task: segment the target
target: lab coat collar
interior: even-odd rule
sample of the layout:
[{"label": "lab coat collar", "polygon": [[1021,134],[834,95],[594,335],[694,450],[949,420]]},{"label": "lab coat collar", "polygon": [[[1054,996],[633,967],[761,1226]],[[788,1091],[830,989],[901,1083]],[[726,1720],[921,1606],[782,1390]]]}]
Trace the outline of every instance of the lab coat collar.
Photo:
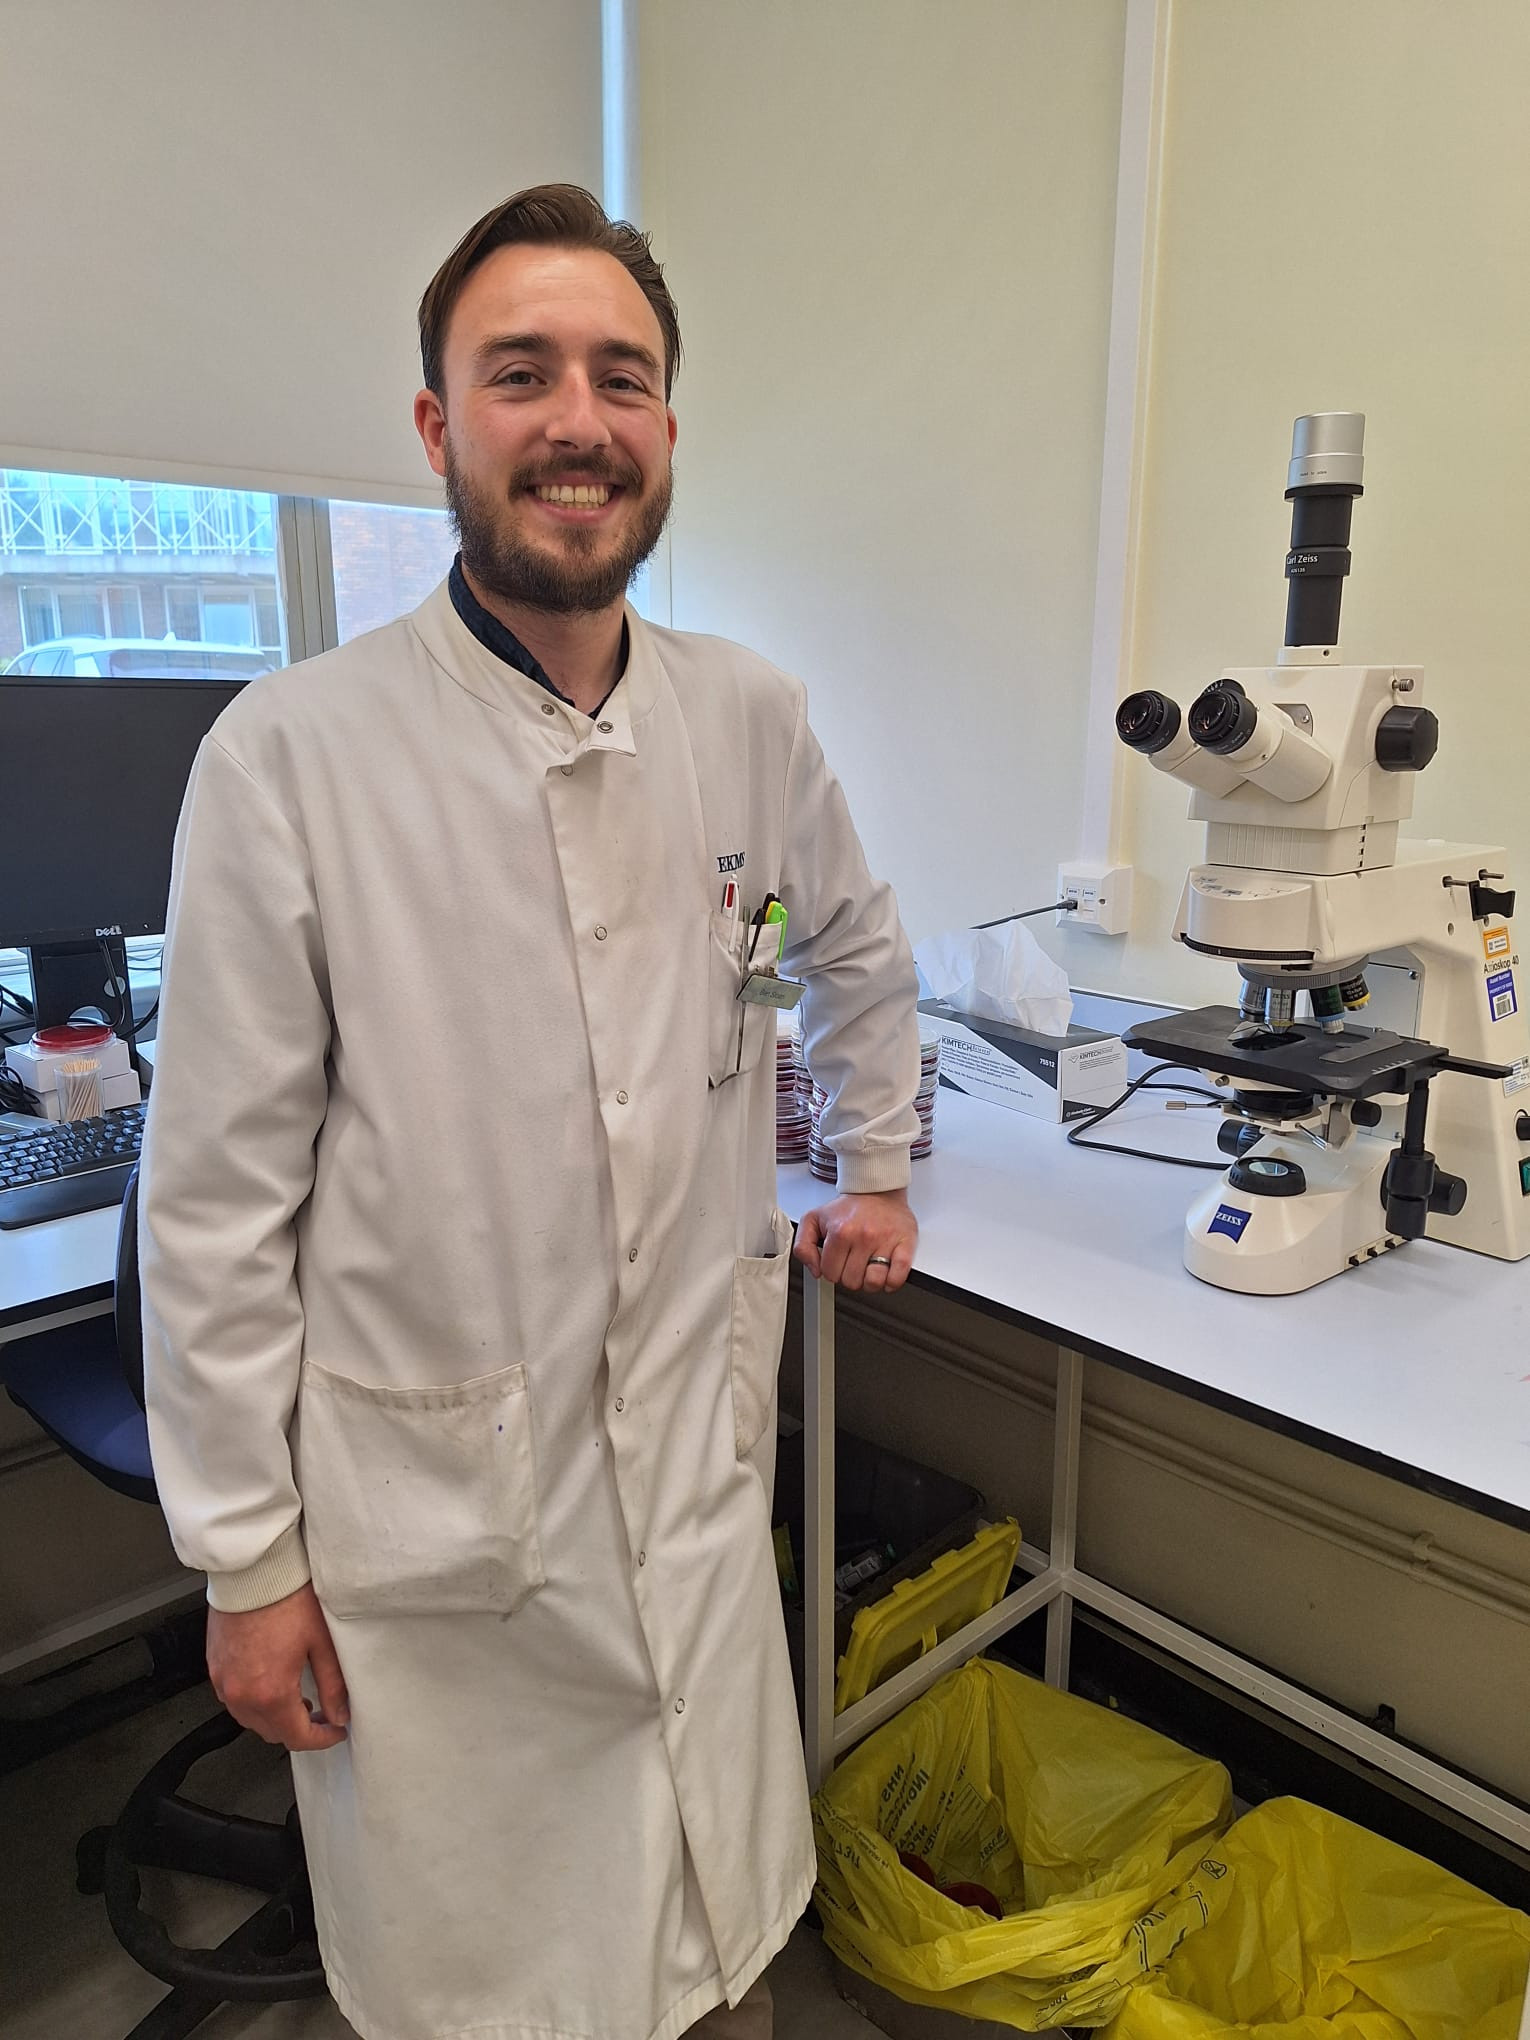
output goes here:
[{"label": "lab coat collar", "polygon": [[[642,618],[628,605],[625,611],[630,645],[626,670],[594,719],[511,668],[486,647],[463,622],[451,600],[448,585],[444,580],[408,619],[429,655],[449,679],[493,710],[548,729],[561,727],[576,740],[572,757],[593,749],[636,754],[636,735],[658,701],[662,685],[662,672],[653,638]],[[543,716],[548,703],[557,711],[553,718]]]}]

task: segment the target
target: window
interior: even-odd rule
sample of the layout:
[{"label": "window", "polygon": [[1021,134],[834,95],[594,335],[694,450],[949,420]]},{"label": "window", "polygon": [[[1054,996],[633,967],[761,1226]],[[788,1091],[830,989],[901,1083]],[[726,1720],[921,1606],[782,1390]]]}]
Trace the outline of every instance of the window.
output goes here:
[{"label": "window", "polygon": [[105,590],[108,615],[108,636],[141,637],[143,633],[142,602],[140,591],[136,585],[110,586]]},{"label": "window", "polygon": [[166,587],[164,599],[167,636],[178,640],[195,641],[201,637],[201,611],[199,595],[196,587],[183,584],[174,584]]},{"label": "window", "polygon": [[329,504],[330,547],[333,564],[337,634],[341,643],[393,620],[417,606],[446,577],[457,546],[445,511],[404,509],[336,501]]},{"label": "window", "polygon": [[281,664],[286,656],[278,562],[276,499],[260,493],[0,469],[0,672],[28,651],[62,640],[207,645],[261,653],[257,671]]},{"label": "window", "polygon": [[55,603],[58,622],[54,635],[62,637],[76,636],[105,637],[105,606],[101,589],[64,583],[55,592]]}]

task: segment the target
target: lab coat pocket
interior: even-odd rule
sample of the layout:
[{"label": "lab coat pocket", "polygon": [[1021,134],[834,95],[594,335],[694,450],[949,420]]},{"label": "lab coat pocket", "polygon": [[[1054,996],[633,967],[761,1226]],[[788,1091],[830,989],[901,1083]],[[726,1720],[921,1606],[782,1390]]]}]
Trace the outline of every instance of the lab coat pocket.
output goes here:
[{"label": "lab coat pocket", "polygon": [[513,1365],[488,1376],[444,1387],[394,1388],[364,1384],[304,1361],[295,1442],[308,1552],[316,1593],[327,1614],[338,1617],[472,1613],[510,1614],[546,1581],[540,1549],[529,1385],[523,1365]]},{"label": "lab coat pocket", "polygon": [[743,1003],[738,996],[744,979],[743,956],[749,934],[747,923],[742,925],[719,911],[711,915],[708,998],[709,1020],[709,1083],[714,1090],[734,1077],[751,1071],[758,1063],[768,1034],[774,1034],[775,1012],[771,1007]]},{"label": "lab coat pocket", "polygon": [[769,1257],[739,1257],[735,1263],[731,1309],[730,1362],[737,1456],[744,1459],[764,1434],[773,1414],[787,1308],[793,1232],[790,1219],[778,1209],[771,1213],[775,1250]]}]

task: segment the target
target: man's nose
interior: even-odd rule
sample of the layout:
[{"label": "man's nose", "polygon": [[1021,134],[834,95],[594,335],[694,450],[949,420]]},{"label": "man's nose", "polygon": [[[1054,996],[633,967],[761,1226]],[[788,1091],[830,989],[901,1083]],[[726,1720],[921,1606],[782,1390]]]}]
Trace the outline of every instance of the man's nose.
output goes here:
[{"label": "man's nose", "polygon": [[572,373],[561,378],[556,388],[554,405],[546,429],[550,442],[583,450],[609,445],[611,436],[603,418],[591,381],[581,373]]}]

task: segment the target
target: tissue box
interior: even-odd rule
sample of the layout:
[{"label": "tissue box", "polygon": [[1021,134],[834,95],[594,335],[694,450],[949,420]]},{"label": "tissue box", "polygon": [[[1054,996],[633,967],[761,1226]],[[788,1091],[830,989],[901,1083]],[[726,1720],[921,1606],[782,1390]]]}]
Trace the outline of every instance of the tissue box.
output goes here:
[{"label": "tissue box", "polygon": [[1056,1123],[1077,1119],[1118,1098],[1127,1085],[1127,1055],[1120,1036],[1072,1025],[1065,1036],[1046,1035],[999,1021],[973,1016],[935,999],[921,1002],[919,1012],[937,1023],[940,1037],[940,1081],[980,1099]]}]

